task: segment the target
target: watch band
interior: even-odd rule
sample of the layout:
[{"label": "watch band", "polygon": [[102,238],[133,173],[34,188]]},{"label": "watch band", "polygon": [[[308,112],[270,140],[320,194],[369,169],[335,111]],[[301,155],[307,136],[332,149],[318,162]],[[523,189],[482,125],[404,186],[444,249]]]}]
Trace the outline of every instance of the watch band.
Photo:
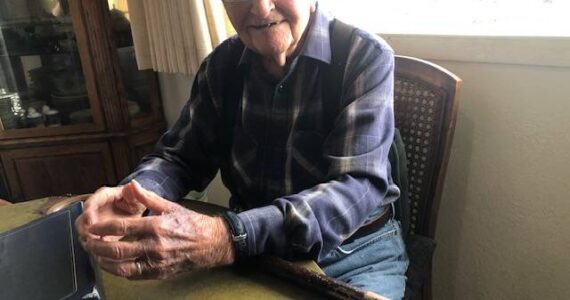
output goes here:
[{"label": "watch band", "polygon": [[239,218],[234,212],[230,211],[226,211],[222,213],[222,216],[228,225],[231,232],[233,245],[235,252],[235,258],[236,262],[242,261],[248,256],[247,239],[247,233],[244,226],[242,222]]}]

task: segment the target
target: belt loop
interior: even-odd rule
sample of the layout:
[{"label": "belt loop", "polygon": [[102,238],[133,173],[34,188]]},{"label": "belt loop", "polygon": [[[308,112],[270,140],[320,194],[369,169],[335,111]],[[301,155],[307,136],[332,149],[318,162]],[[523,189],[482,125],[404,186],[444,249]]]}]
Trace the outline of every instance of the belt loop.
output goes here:
[{"label": "belt loop", "polygon": [[393,203],[390,203],[392,211],[391,219],[394,219],[396,215],[395,204],[395,202],[391,202]]}]

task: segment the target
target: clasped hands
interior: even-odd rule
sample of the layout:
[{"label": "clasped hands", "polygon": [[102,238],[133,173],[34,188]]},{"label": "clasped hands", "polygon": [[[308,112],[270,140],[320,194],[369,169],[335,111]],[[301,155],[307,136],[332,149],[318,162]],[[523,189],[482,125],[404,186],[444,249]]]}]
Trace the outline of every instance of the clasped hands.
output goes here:
[{"label": "clasped hands", "polygon": [[[133,181],[127,185],[111,188],[101,188],[86,201],[83,214],[76,220],[76,226],[84,247],[96,260],[100,268],[113,274],[131,279],[160,279],[169,278],[185,271],[232,264],[235,256],[230,233],[223,219],[219,217],[212,217],[194,212],[142,188],[137,182]],[[153,212],[152,216],[142,217],[143,212],[148,208]]]}]

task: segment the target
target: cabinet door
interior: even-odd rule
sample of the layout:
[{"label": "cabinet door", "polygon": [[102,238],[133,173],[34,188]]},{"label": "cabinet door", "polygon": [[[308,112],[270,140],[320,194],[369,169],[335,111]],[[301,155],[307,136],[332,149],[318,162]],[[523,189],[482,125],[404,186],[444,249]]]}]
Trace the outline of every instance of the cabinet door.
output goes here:
[{"label": "cabinet door", "polygon": [[42,0],[29,0],[27,1],[0,1],[0,139],[60,135],[78,132],[88,132],[101,131],[105,129],[100,103],[95,70],[93,66],[97,61],[89,51],[99,52],[89,45],[85,37],[87,33],[86,21],[78,8],[72,10],[67,0],[46,1]]},{"label": "cabinet door", "polygon": [[70,194],[80,194],[93,192],[102,185],[116,183],[116,176],[113,167],[111,152],[107,143],[87,143],[85,144],[74,144],[63,146],[56,146],[16,149],[3,152],[1,157],[7,182],[13,198],[11,200],[16,202],[49,196]]}]

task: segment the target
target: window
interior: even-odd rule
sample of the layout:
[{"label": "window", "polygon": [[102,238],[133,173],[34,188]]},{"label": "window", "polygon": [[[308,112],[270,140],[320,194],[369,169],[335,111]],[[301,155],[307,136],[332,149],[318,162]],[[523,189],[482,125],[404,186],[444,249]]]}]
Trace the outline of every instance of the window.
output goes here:
[{"label": "window", "polygon": [[496,36],[545,36],[570,37],[570,0],[349,0],[320,0],[321,4],[334,15],[346,21],[378,33],[403,34],[469,35]]}]

